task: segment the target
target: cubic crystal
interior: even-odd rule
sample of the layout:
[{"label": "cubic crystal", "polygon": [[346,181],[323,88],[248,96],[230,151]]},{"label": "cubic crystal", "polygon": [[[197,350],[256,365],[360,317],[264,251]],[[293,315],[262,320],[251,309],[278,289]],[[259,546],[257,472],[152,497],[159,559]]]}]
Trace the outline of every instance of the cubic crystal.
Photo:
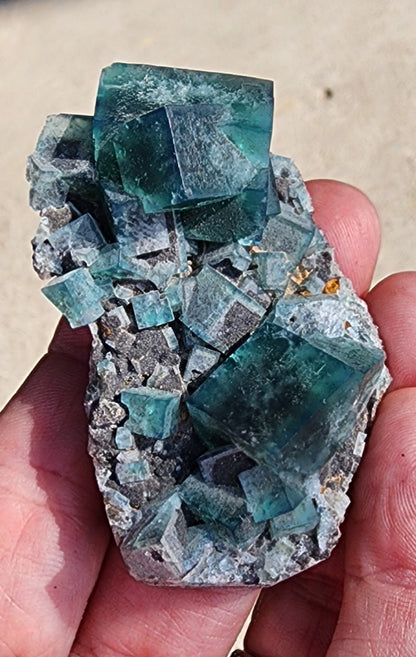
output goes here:
[{"label": "cubic crystal", "polygon": [[126,390],[121,393],[121,402],[127,406],[129,414],[128,420],[124,426],[136,433],[150,438],[161,439],[166,438],[174,433],[177,427],[179,418],[179,412],[180,394],[157,389],[147,386],[142,388]]},{"label": "cubic crystal", "polygon": [[208,377],[189,398],[187,402],[188,409],[199,434],[211,444],[218,440],[235,444],[252,457],[266,465],[279,467],[282,449],[289,443],[298,444],[304,440],[304,432],[308,433],[310,424],[326,403],[334,405],[344,397],[346,389],[357,389],[365,373],[357,372],[346,363],[317,348],[295,334],[266,321]]},{"label": "cubic crystal", "polygon": [[137,327],[140,329],[163,325],[174,320],[174,316],[167,298],[161,298],[157,291],[151,291],[140,295],[134,296],[131,301],[136,321]]},{"label": "cubic crystal", "polygon": [[252,332],[259,324],[261,319],[265,312],[264,308],[240,290],[224,276],[207,264],[194,278],[186,280],[190,284],[183,287],[183,312],[180,320],[200,338],[220,351],[225,352],[234,344],[246,335]]},{"label": "cubic crystal", "polygon": [[95,285],[92,276],[86,268],[80,268],[72,270],[65,274],[54,279],[46,286],[41,290],[44,294],[67,318],[72,328],[76,328],[94,322],[105,312],[101,302],[103,295],[102,291]]}]

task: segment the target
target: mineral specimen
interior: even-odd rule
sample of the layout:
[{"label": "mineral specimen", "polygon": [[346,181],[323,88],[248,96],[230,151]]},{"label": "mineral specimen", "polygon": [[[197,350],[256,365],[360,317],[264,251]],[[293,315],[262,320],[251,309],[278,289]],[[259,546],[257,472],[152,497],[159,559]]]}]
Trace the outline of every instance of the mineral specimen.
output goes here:
[{"label": "mineral specimen", "polygon": [[33,242],[35,267],[41,277],[54,276],[43,291],[75,327],[89,323],[93,341],[86,406],[89,417],[89,449],[112,529],[131,575],[148,583],[185,586],[270,585],[325,559],[335,546],[348,501],[347,490],[363,451],[366,434],[378,401],[389,382],[380,340],[363,303],[340,272],[325,238],[313,223],[311,201],[297,169],[289,159],[269,154],[273,106],[271,82],[230,75],[116,63],[102,73],[94,117],[61,115],[48,118],[28,167],[33,208],[41,211],[40,225]]}]

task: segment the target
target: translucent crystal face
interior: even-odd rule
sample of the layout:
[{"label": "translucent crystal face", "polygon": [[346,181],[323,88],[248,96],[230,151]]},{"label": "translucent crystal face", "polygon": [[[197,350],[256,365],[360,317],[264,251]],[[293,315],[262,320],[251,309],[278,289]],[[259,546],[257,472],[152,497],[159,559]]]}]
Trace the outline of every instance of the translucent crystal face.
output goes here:
[{"label": "translucent crystal face", "polygon": [[348,500],[346,492],[362,453],[366,429],[388,380],[381,343],[366,309],[338,269],[329,246],[313,222],[311,202],[298,171],[289,159],[269,154],[273,107],[271,82],[215,73],[116,63],[102,72],[94,117],[63,115],[49,117],[28,166],[32,205],[42,213],[34,244],[34,266],[42,278],[54,276],[43,292],[62,311],[73,327],[90,324],[93,342],[86,406],[89,417],[89,446],[110,523],[131,575],[146,582],[168,585],[212,586],[272,584],[325,558],[336,543]]}]

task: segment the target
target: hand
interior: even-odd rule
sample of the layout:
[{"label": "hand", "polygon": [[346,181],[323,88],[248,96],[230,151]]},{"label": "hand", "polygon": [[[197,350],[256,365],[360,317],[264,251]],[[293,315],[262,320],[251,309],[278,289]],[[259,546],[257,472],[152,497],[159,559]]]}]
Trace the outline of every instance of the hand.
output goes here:
[{"label": "hand", "polygon": [[[82,404],[88,373],[89,337],[85,329],[73,331],[62,321],[48,352],[0,416],[0,657],[225,657],[258,593],[252,590],[182,590],[153,588],[134,581],[125,570],[118,551],[111,539],[89,457],[86,453],[87,425]],[[314,181],[308,185],[316,207],[316,219],[336,251],[337,260],[360,294],[365,296],[383,337],[394,381],[378,412],[365,456],[352,489],[353,502],[343,529],[343,538],[329,560],[262,593],[246,638],[246,651],[255,657],[379,657],[416,655],[416,273],[397,274],[385,280],[367,295],[379,245],[379,229],[375,210],[364,196],[352,187],[328,181]]]}]

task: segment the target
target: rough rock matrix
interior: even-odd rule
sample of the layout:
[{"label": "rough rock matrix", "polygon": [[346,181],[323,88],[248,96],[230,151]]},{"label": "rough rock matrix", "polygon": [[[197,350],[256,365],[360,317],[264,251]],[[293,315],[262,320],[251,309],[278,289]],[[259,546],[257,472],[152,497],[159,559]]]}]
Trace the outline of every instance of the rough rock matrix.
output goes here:
[{"label": "rough rock matrix", "polygon": [[94,117],[62,114],[48,118],[28,165],[32,206],[42,214],[33,243],[35,269],[42,278],[52,278],[43,291],[75,327],[89,324],[93,339],[86,406],[89,417],[89,447],[111,527],[131,575],[153,584],[191,586],[271,585],[327,558],[339,537],[339,527],[349,502],[347,490],[362,454],[368,429],[380,398],[389,383],[382,346],[366,308],[334,261],[332,250],[313,221],[311,200],[292,160],[269,154],[273,107],[273,83],[239,76],[117,63],[102,71]]}]

